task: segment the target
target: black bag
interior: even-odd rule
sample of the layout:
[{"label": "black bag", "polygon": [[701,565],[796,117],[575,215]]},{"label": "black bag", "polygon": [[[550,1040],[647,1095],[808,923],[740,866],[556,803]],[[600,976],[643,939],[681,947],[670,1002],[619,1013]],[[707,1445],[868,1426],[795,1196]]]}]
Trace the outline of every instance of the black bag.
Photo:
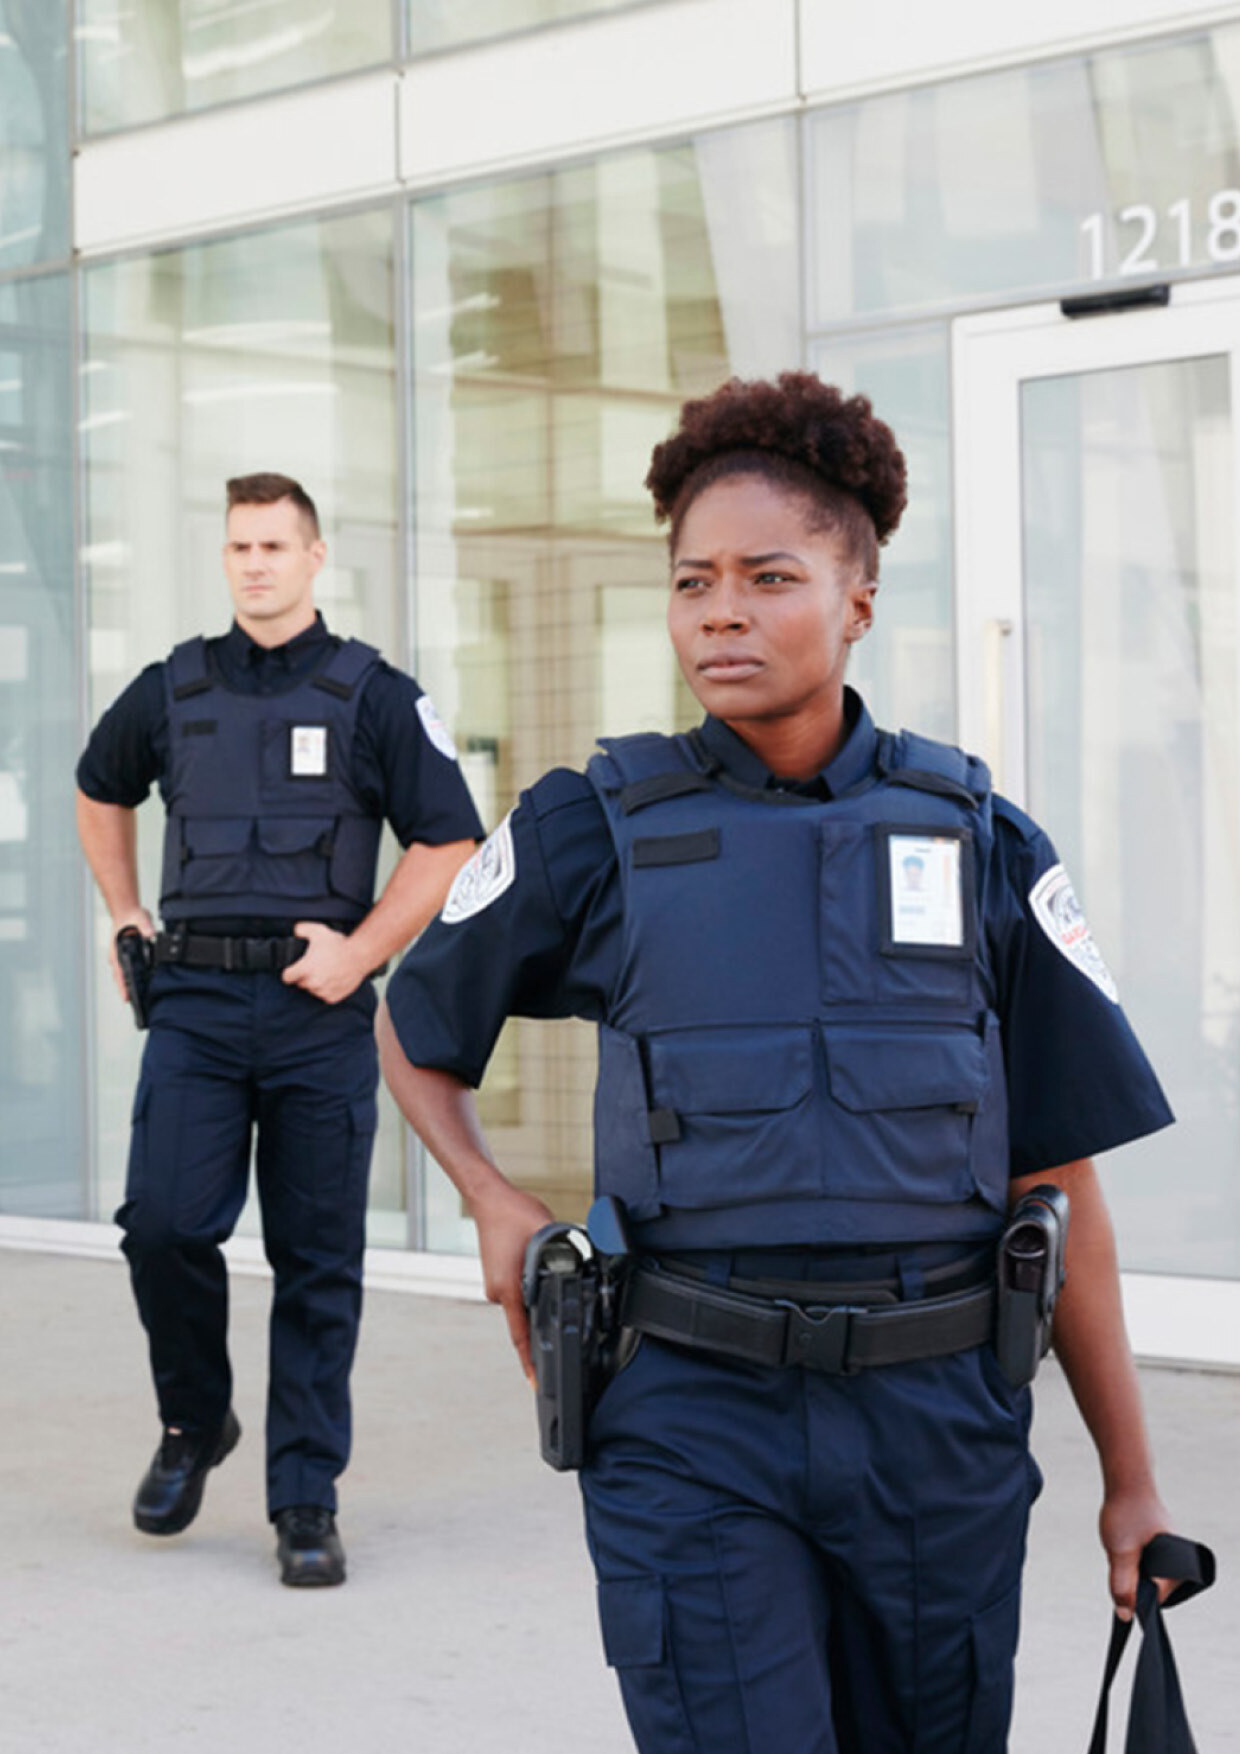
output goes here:
[{"label": "black bag", "polygon": [[[1151,1540],[1141,1554],[1136,1616],[1143,1635],[1133,1681],[1125,1754],[1196,1754],[1163,1615],[1165,1610],[1210,1587],[1215,1577],[1215,1558],[1208,1547],[1178,1536],[1162,1533]],[[1101,1692],[1088,1754],[1105,1754],[1110,1690],[1134,1624],[1114,1618]],[[1181,1579],[1164,1603],[1159,1603],[1155,1577]]]}]

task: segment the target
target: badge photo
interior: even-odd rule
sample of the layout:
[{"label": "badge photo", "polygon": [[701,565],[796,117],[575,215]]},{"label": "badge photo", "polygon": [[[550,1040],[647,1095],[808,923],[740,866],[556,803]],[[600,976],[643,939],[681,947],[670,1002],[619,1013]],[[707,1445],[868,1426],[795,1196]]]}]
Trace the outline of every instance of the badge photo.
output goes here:
[{"label": "badge photo", "polygon": [[328,737],[326,725],[292,725],[290,729],[289,760],[290,777],[325,778],[328,771]]}]

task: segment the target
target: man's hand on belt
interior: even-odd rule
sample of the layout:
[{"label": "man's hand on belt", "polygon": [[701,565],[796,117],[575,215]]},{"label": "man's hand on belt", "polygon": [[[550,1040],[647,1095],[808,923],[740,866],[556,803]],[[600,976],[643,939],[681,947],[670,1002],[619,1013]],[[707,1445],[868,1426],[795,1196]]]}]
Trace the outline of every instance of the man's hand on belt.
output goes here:
[{"label": "man's hand on belt", "polygon": [[352,938],[320,922],[297,922],[293,930],[296,937],[305,941],[308,946],[303,956],[282,971],[284,983],[299,986],[327,1004],[338,1004],[359,987],[371,971],[369,966],[361,966]]}]

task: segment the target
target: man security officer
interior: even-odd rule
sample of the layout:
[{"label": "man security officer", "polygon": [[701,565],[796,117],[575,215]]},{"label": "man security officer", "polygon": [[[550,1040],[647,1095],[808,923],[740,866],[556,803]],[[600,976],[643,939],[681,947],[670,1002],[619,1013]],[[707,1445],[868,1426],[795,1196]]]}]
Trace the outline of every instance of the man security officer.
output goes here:
[{"label": "man security officer", "polygon": [[[117,1216],[146,1335],[164,1436],[133,1502],[135,1525],[152,1536],[180,1533],[198,1514],[206,1476],[238,1443],[227,1342],[227,1276],[221,1250],[246,1200],[252,1133],[266,1252],[274,1273],[267,1415],[267,1496],[283,1583],[305,1587],[343,1583],[346,1563],[335,1521],[337,1478],[347,1464],[351,1431],[349,1380],[359,1323],[368,1174],[376,1120],[373,974],[431,919],[482,829],[447,734],[426,694],[367,645],[331,635],[313,606],[313,585],[327,555],[313,501],[291,477],[265,473],[229,480],[224,562],[236,618],[224,637],[188,640],[138,676],[99,721],[77,768],[81,844],[113,921],[112,971],[121,982],[118,940],[137,1019],[150,1018],[135,1106],[125,1199]],[[156,783],[167,811],[160,898],[164,929],[157,933],[139,895],[134,813]],[[375,867],[385,818],[405,850],[377,902]]]}]

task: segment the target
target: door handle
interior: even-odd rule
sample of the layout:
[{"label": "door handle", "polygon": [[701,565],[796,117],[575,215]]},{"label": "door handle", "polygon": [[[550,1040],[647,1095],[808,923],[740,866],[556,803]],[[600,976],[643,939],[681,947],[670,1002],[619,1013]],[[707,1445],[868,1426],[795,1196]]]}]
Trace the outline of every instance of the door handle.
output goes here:
[{"label": "door handle", "polygon": [[1014,624],[1009,618],[994,617],[987,619],[984,629],[983,672],[984,700],[984,755],[991,769],[995,790],[1006,790],[1008,755],[1008,701],[1007,674]]}]

